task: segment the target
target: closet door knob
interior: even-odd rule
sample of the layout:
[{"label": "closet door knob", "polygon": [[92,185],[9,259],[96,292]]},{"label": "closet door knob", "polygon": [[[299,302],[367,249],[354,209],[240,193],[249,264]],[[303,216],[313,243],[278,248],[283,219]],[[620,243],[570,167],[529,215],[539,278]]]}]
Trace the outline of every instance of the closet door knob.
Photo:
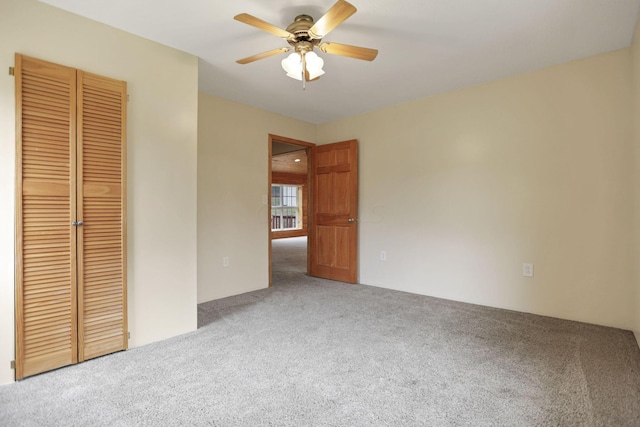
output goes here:
[{"label": "closet door knob", "polygon": [[81,221],[77,222],[79,221],[73,221],[72,224],[72,226],[82,226],[83,224],[83,222]]}]

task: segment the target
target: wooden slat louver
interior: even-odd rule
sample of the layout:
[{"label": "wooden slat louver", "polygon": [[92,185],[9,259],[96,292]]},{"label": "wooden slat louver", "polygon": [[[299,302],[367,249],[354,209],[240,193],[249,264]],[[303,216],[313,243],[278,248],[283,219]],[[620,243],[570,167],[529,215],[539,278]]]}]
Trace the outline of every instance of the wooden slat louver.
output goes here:
[{"label": "wooden slat louver", "polygon": [[79,361],[126,349],[127,345],[126,270],[126,183],[125,176],[126,154],[125,148],[126,130],[125,126],[126,110],[126,83],[87,73],[78,70],[78,220],[84,224],[78,231],[78,306]]},{"label": "wooden slat louver", "polygon": [[16,180],[17,184],[16,251],[16,353],[16,379],[21,378],[77,362],[76,273],[76,229],[71,226],[75,213],[75,156],[76,70],[16,54],[16,118],[17,158]]}]

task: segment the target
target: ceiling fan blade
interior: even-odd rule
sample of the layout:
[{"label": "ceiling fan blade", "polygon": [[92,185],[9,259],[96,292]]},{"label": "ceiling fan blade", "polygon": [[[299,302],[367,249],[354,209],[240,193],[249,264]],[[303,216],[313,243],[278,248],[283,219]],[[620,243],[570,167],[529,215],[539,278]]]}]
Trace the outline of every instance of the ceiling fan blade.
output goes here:
[{"label": "ceiling fan blade", "polygon": [[333,5],[326,14],[319,19],[308,31],[312,39],[321,39],[356,12],[357,10],[353,5],[343,0],[338,0],[338,2]]},{"label": "ceiling fan blade", "polygon": [[379,50],[343,44],[328,42],[323,42],[318,47],[321,51],[326,53],[349,57],[357,59],[371,61],[375,59]]},{"label": "ceiling fan blade", "polygon": [[245,64],[253,62],[262,59],[282,53],[288,52],[291,49],[287,47],[283,47],[251,56],[235,61],[240,64]]},{"label": "ceiling fan blade", "polygon": [[275,35],[279,37],[287,39],[296,37],[291,33],[267,22],[246,13],[235,15],[234,19],[240,22],[253,26],[257,28]]}]

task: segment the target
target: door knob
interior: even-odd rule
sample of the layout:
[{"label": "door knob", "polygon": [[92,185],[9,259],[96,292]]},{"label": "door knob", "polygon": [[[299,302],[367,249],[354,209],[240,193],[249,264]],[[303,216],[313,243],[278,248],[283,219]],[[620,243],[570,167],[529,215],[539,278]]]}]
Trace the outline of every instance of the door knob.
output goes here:
[{"label": "door knob", "polygon": [[83,221],[73,221],[72,224],[72,226],[81,226],[83,225]]},{"label": "door knob", "polygon": [[350,223],[356,222],[358,220],[355,218],[349,218],[348,221]]}]

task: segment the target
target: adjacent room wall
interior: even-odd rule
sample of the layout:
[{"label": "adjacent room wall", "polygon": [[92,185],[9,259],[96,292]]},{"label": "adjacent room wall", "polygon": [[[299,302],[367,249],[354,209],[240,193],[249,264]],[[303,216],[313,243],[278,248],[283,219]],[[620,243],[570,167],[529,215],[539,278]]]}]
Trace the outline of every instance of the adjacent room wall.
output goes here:
[{"label": "adjacent room wall", "polygon": [[[319,126],[318,143],[326,143],[357,138],[360,144],[360,283],[444,298],[629,329],[636,327],[637,296],[633,284],[633,159],[631,105],[631,57],[629,48],[388,108]],[[525,278],[522,274],[523,262],[535,264],[535,278]],[[381,249],[387,252],[387,262],[379,261]]]},{"label": "adjacent room wall", "polygon": [[[268,134],[273,134],[315,143],[317,127],[311,124],[206,94],[199,94],[198,142],[198,303],[268,287],[268,276],[269,214],[264,199],[270,192],[268,185]],[[229,267],[223,267],[222,257],[229,257]]]},{"label": "adjacent room wall", "polygon": [[640,19],[637,24],[631,48],[632,64],[633,106],[632,114],[634,129],[633,135],[634,147],[635,171],[634,182],[635,220],[634,230],[635,246],[634,256],[636,299],[636,317],[634,330],[636,335],[636,339],[640,346]]},{"label": "adjacent room wall", "polygon": [[193,330],[197,327],[196,296],[197,115],[198,61],[195,57],[32,0],[2,0],[0,6],[0,167],[0,384],[13,381],[14,375],[9,362],[14,359],[14,259],[15,113],[14,80],[6,71],[13,65],[15,52],[127,81],[131,99],[128,105],[128,277],[130,346],[138,346]]}]

